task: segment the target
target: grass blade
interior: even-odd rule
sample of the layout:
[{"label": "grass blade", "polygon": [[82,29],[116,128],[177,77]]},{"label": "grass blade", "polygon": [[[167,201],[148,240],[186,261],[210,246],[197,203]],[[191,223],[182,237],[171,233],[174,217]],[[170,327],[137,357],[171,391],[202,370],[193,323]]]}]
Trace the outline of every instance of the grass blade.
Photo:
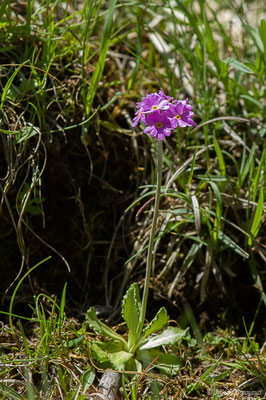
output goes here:
[{"label": "grass blade", "polygon": [[64,313],[65,303],[66,295],[67,281],[64,286],[61,298],[60,307],[59,317],[58,322],[58,333],[60,337],[61,335],[61,330],[62,322],[64,317]]},{"label": "grass blade", "polygon": [[251,246],[253,242],[253,239],[258,235],[259,229],[261,222],[261,218],[263,213],[264,193],[264,185],[262,184],[259,198],[257,207],[255,213],[254,217],[250,231],[250,236],[248,240],[248,245]]},{"label": "grass blade", "polygon": [[[8,80],[6,84],[1,97],[0,106],[0,112],[1,113],[7,94],[7,93],[11,86],[14,79],[20,70],[29,60],[27,60],[24,62],[16,69]],[[0,118],[1,118],[1,114],[0,114]],[[0,120],[1,122],[1,119]]]},{"label": "grass blade", "polygon": [[195,221],[195,227],[198,235],[200,236],[201,226],[200,212],[198,199],[197,199],[196,195],[192,195],[191,197],[193,209]]},{"label": "grass blade", "polygon": [[241,72],[247,73],[250,74],[254,74],[254,72],[249,68],[245,65],[239,61],[234,59],[235,58],[231,57],[225,59],[222,61],[226,63],[235,69]]},{"label": "grass blade", "polygon": [[49,256],[33,266],[32,268],[28,270],[26,274],[21,278],[16,287],[13,293],[10,301],[9,310],[9,318],[10,328],[13,335],[14,335],[14,332],[12,320],[12,310],[15,297],[16,294],[21,284],[24,280],[32,271],[45,262],[50,259],[51,259],[51,256]]},{"label": "grass blade", "polygon": [[20,320],[18,321],[19,327],[19,329],[23,340],[24,348],[25,346],[25,351],[29,358],[32,358],[31,352],[29,348],[27,340],[22,324]]},{"label": "grass blade", "polygon": [[141,59],[142,47],[142,43],[141,28],[139,18],[137,18],[137,41],[138,39],[137,46],[137,52],[136,63],[131,76],[128,81],[127,90],[130,91],[135,83],[137,78],[137,75],[139,70]]},{"label": "grass blade", "polygon": [[252,195],[252,200],[254,203],[257,195],[257,191],[261,174],[262,169],[265,164],[266,149],[266,145],[261,156],[261,159],[256,173],[251,185]]},{"label": "grass blade", "polygon": [[[246,163],[244,163],[244,156],[241,165],[240,171],[239,182],[239,189],[242,187],[249,170],[250,166],[250,165],[254,160],[254,155],[256,148],[257,150],[257,145],[254,143],[250,151],[250,153]],[[246,151],[243,151],[243,156],[245,152]]]},{"label": "grass blade", "polygon": [[[18,393],[13,389],[0,382],[0,390],[5,397],[2,397],[7,399],[9,399],[7,398],[14,400],[24,400],[25,398]],[[6,397],[6,396],[10,396],[11,397]]]},{"label": "grass blade", "polygon": [[220,230],[222,213],[222,199],[220,191],[218,187],[213,181],[209,181],[210,186],[211,186],[214,193],[217,201],[216,204],[216,218],[215,218],[213,230],[212,234],[214,242],[217,246],[219,234]]},{"label": "grass blade", "polygon": [[[226,177],[226,168],[224,158],[219,144],[216,138],[214,137],[213,136],[213,141],[216,154],[218,158],[218,162],[220,171],[220,174],[225,177]],[[226,182],[221,182],[220,185],[221,191],[224,192],[225,192],[226,188]]]},{"label": "grass blade", "polygon": [[[85,114],[87,118],[90,114],[94,99],[100,80],[102,76],[105,64],[107,52],[110,44],[112,30],[114,9],[115,9],[116,0],[111,0],[107,16],[103,30],[102,41],[101,43],[100,54],[93,73],[88,91],[85,100]],[[82,138],[81,136],[82,141],[85,145],[88,144],[88,140],[87,136],[88,128],[87,124],[82,126]]]},{"label": "grass blade", "polygon": [[87,94],[85,108],[85,110],[87,117],[90,113],[91,109],[98,85],[102,76],[106,58],[108,48],[109,48],[110,41],[112,30],[113,20],[113,16],[116,0],[111,0],[107,17],[103,30],[102,41],[101,45],[99,58],[96,65],[95,70],[92,77],[89,89]]}]

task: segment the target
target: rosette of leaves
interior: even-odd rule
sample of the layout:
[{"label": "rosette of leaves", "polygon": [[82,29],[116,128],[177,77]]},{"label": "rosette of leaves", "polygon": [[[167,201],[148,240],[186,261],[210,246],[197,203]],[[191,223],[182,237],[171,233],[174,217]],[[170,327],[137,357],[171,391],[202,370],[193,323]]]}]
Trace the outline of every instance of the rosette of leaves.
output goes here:
[{"label": "rosette of leaves", "polygon": [[180,342],[188,333],[188,329],[184,330],[174,327],[165,327],[169,319],[165,308],[163,307],[159,310],[153,320],[138,334],[140,321],[141,301],[137,284],[133,283],[127,291],[123,299],[122,306],[122,316],[126,323],[128,330],[127,340],[121,335],[115,332],[97,318],[94,307],[90,308],[87,313],[86,319],[89,326],[95,333],[104,337],[104,341],[97,340],[91,341],[91,348],[94,358],[102,368],[112,368],[118,371],[136,371],[140,372],[156,359],[153,365],[163,373],[168,374],[175,374],[180,368],[181,364],[180,360],[176,355],[163,352],[158,348],[164,345],[175,344]]}]

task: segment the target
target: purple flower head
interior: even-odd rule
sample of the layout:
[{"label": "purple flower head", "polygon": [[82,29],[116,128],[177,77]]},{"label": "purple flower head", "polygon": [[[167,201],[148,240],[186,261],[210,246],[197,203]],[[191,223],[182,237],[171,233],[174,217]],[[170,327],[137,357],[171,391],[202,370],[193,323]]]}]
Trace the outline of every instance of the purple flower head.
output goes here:
[{"label": "purple flower head", "polygon": [[169,119],[171,123],[172,129],[174,129],[178,126],[182,127],[193,126],[197,127],[197,124],[191,119],[194,115],[193,111],[193,107],[187,104],[187,100],[185,101],[178,101],[173,104],[167,111],[167,116]]},{"label": "purple flower head", "polygon": [[160,113],[160,112],[161,111],[157,110],[146,117],[145,124],[148,126],[144,129],[144,133],[149,133],[151,137],[155,137],[159,140],[163,140],[165,136],[170,136],[172,128],[172,125],[170,120],[164,113]]},{"label": "purple flower head", "polygon": [[197,127],[197,125],[192,119],[194,115],[192,106],[188,104],[188,99],[184,100],[178,100],[166,95],[161,89],[160,92],[148,94],[139,102],[136,105],[137,110],[133,119],[132,127],[134,127],[139,123],[140,119],[146,127],[143,133],[149,133],[151,137],[155,137],[159,140],[163,140],[165,136],[170,136],[172,130],[178,127],[178,126],[183,127],[193,126]]}]

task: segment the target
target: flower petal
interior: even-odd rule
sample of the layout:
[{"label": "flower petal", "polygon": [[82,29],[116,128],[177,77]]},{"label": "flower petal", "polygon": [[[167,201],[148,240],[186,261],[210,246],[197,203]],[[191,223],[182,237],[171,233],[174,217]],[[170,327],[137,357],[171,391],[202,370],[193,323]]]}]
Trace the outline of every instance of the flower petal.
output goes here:
[{"label": "flower petal", "polygon": [[171,134],[171,130],[166,128],[165,130],[164,128],[164,135],[166,136],[170,136]]},{"label": "flower petal", "polygon": [[159,141],[160,140],[163,140],[164,138],[164,134],[162,133],[158,133],[157,137]]}]

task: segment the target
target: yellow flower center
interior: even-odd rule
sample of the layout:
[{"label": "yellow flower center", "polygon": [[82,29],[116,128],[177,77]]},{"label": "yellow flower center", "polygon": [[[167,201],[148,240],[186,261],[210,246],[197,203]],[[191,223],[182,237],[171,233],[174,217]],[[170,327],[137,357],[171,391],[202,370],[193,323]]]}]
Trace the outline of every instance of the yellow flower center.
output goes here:
[{"label": "yellow flower center", "polygon": [[153,107],[152,105],[152,110],[154,110],[158,109],[158,106],[154,105]]},{"label": "yellow flower center", "polygon": [[156,126],[158,128],[160,128],[164,125],[162,123],[158,122],[157,121]]},{"label": "yellow flower center", "polygon": [[174,117],[179,120],[180,118],[181,120],[181,116],[178,114]]},{"label": "yellow flower center", "polygon": [[142,112],[143,111],[139,111],[138,116],[140,116]]}]

